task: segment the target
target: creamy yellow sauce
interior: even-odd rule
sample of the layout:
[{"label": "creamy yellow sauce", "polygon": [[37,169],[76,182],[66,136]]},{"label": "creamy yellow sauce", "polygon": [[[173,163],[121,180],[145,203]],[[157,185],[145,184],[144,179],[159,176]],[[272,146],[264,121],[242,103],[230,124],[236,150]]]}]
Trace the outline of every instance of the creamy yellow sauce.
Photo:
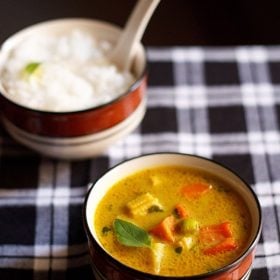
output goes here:
[{"label": "creamy yellow sauce", "polygon": [[[249,212],[242,199],[238,194],[230,190],[227,183],[207,173],[182,167],[170,166],[143,170],[116,183],[108,192],[99,204],[95,216],[95,227],[99,240],[106,250],[116,259],[125,264],[138,270],[154,274],[155,272],[150,259],[150,248],[142,248],[128,247],[119,243],[115,235],[113,229],[105,234],[101,232],[104,227],[112,229],[113,222],[117,217],[125,220],[130,221],[149,232],[152,228],[166,217],[174,212],[174,208],[176,204],[181,203],[187,210],[188,216],[198,221],[201,229],[204,226],[221,223],[226,221],[230,223],[233,237],[238,245],[238,248],[229,252],[225,252],[213,255],[206,255],[202,253],[205,246],[200,241],[196,233],[193,236],[194,244],[192,248],[188,250],[184,250],[179,254],[174,251],[176,244],[165,243],[164,256],[161,260],[160,267],[158,274],[168,276],[186,276],[199,274],[209,272],[222,267],[226,265],[239,256],[246,245],[250,231],[250,224],[251,222]],[[141,194],[149,192],[157,198],[163,207],[163,212],[150,213],[145,216],[138,216],[132,217],[127,214],[127,204]],[[211,185],[211,190],[199,198],[189,199],[183,196],[180,190],[184,185],[201,182]],[[153,236],[151,239],[157,242],[160,240]]]}]

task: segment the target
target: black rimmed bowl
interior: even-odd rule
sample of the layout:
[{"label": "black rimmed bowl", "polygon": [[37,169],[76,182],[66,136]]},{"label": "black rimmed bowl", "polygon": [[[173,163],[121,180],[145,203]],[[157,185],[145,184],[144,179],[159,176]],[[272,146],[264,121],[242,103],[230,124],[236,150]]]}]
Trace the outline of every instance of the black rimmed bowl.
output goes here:
[{"label": "black rimmed bowl", "polygon": [[[232,279],[249,279],[256,248],[261,233],[262,219],[261,208],[257,197],[252,188],[237,175],[227,168],[211,160],[205,158],[192,155],[176,153],[155,153],[131,159],[119,164],[111,169],[93,184],[89,190],[84,203],[83,214],[83,220],[85,229],[88,239],[89,249],[93,271],[96,278],[112,280],[121,279],[128,280],[137,279],[141,280],[172,279],[217,279],[221,280]],[[216,176],[229,183],[229,186],[243,198],[249,210],[252,221],[249,238],[246,247],[236,260],[224,267],[206,274],[193,276],[177,277],[160,276],[146,273],[128,267],[112,257],[102,246],[98,238],[94,227],[95,211],[100,201],[111,187],[120,180],[139,171],[149,168],[160,166],[169,166],[171,165],[182,166],[201,170]]]}]

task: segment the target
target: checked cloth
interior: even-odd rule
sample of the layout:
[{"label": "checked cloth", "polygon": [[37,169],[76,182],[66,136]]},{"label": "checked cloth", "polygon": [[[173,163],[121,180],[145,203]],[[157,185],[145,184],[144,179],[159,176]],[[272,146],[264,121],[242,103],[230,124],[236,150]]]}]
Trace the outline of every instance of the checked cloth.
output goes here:
[{"label": "checked cloth", "polygon": [[231,47],[223,48],[175,47],[148,47],[149,77],[147,112],[141,124],[128,136],[114,145],[102,155],[89,160],[73,161],[60,161],[41,156],[13,141],[1,125],[0,128],[0,279],[93,279],[89,259],[86,239],[82,224],[82,206],[89,183],[94,181],[110,167],[126,159],[147,153],[171,151],[195,154],[213,159],[231,168],[252,186],[260,199],[264,218],[263,229],[250,279],[265,280],[280,280],[280,274],[280,95],[280,48],[271,46]]}]

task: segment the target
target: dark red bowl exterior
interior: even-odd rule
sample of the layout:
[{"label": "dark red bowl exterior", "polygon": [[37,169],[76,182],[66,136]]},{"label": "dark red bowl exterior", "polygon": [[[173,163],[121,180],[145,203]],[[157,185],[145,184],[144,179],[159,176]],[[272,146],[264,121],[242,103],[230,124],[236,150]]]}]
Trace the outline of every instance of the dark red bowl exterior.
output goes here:
[{"label": "dark red bowl exterior", "polygon": [[27,108],[17,104],[8,99],[4,95],[0,94],[0,98],[2,115],[14,125],[28,133],[50,137],[71,137],[82,136],[103,131],[116,125],[124,120],[134,112],[144,97],[146,91],[147,77],[146,70],[141,77],[135,83],[128,92],[124,94],[117,99],[109,103],[97,107],[75,112],[46,112]]}]

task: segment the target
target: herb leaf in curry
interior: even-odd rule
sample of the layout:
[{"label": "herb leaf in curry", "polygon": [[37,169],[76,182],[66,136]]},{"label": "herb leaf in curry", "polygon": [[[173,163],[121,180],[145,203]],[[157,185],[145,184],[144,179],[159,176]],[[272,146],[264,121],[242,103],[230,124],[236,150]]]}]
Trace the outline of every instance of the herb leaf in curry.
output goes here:
[{"label": "herb leaf in curry", "polygon": [[183,250],[184,249],[180,246],[178,247],[177,247],[174,249],[177,254],[181,254]]},{"label": "herb leaf in curry", "polygon": [[157,205],[152,205],[152,206],[148,208],[147,212],[150,213],[163,212],[163,209],[161,208]]},{"label": "herb leaf in curry", "polygon": [[151,243],[151,239],[148,233],[143,229],[139,227],[134,224],[124,220],[118,219],[117,218],[114,222],[114,230],[117,238],[120,243],[127,246],[134,247],[150,247]]},{"label": "herb leaf in curry", "polygon": [[112,232],[112,229],[110,227],[106,226],[105,225],[102,229],[102,233],[103,235],[107,235],[111,230]]}]

